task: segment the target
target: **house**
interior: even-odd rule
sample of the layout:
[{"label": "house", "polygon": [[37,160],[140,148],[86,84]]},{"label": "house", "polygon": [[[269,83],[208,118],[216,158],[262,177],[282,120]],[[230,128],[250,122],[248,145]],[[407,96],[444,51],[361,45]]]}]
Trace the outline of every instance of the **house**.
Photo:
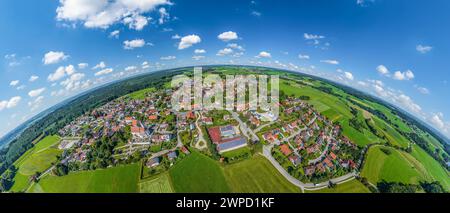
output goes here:
[{"label": "house", "polygon": [[208,133],[210,137],[212,142],[216,144],[217,144],[221,141],[221,137],[220,128],[218,127],[210,127],[212,128],[208,128]]},{"label": "house", "polygon": [[193,111],[189,111],[186,116],[188,120],[189,119],[195,119],[195,115]]},{"label": "house", "polygon": [[286,144],[284,144],[280,146],[280,151],[286,156],[290,156],[288,155],[292,154],[292,152],[288,145]]},{"label": "house", "polygon": [[216,147],[216,148],[219,153],[222,153],[234,150],[247,146],[247,142],[245,138],[243,137],[238,137],[234,138],[221,141]]},{"label": "house", "polygon": [[156,115],[151,115],[147,118],[152,121],[159,119],[158,118],[158,116]]},{"label": "house", "polygon": [[299,156],[295,155],[291,156],[290,155],[289,159],[293,164],[295,166],[299,166],[297,165],[301,164],[301,160]]},{"label": "house", "polygon": [[146,166],[150,168],[151,167],[155,167],[159,165],[160,163],[160,159],[158,157],[154,157],[156,158],[149,159],[146,164]]},{"label": "house", "polygon": [[209,125],[213,125],[213,121],[211,117],[204,117],[202,120],[204,124]]},{"label": "house", "polygon": [[337,156],[332,152],[331,151],[330,156],[332,160],[336,160]]},{"label": "house", "polygon": [[177,158],[177,156],[176,152],[172,151],[167,154],[168,159],[172,161],[173,160]]},{"label": "house", "polygon": [[181,149],[182,152],[187,155],[191,153],[190,152],[185,146],[182,146]]}]

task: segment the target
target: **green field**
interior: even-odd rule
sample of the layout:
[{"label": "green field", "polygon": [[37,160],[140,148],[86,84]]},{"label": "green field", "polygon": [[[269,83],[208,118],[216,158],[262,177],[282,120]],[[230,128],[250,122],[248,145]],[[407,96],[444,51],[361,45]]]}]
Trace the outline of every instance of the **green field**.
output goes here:
[{"label": "green field", "polygon": [[[362,176],[367,178],[369,182],[376,185],[379,181],[385,180],[389,182],[399,182],[406,183],[417,184],[421,181],[432,180],[431,176],[430,176],[428,170],[431,168],[426,168],[415,158],[411,155],[405,152],[396,150],[392,148],[381,146],[376,146],[371,148],[368,152],[367,159],[361,174]],[[390,151],[389,155],[385,154],[381,149],[385,149]]]},{"label": "green field", "polygon": [[37,172],[43,172],[51,167],[52,163],[56,161],[56,156],[61,155],[62,151],[57,149],[56,146],[61,139],[57,136],[47,136],[39,142],[31,149],[29,150],[17,160],[14,164],[18,169],[18,171],[14,179],[14,184],[11,189],[11,191],[16,192],[25,191],[29,186],[29,178]]},{"label": "green field", "polygon": [[355,179],[349,181],[338,185],[334,188],[324,188],[319,190],[309,191],[304,191],[307,193],[370,193],[370,190],[366,187],[359,181]]},{"label": "green field", "polygon": [[219,163],[204,155],[194,151],[182,161],[178,163],[170,170],[170,174],[173,184],[173,186],[176,192],[184,192],[188,193],[203,192],[213,192],[217,193],[224,192],[230,192],[230,190],[223,173],[223,170]]},{"label": "green field", "polygon": [[155,177],[149,178],[148,180],[144,180],[139,183],[139,192],[142,193],[170,193],[174,192],[171,182],[170,177],[168,173],[165,173],[158,175]]},{"label": "green field", "polygon": [[255,193],[290,193],[301,192],[299,188],[287,181],[263,156],[258,155],[250,159],[245,161],[230,165],[225,167],[225,176],[228,183],[230,187],[232,192]]},{"label": "green field", "polygon": [[62,193],[70,192],[71,193],[125,193],[138,192],[139,170],[139,164],[129,164],[131,165],[120,166],[112,168],[95,170],[96,171],[84,171],[72,173],[68,175],[60,177],[54,176],[47,176],[41,180],[30,189],[30,192]]},{"label": "green field", "polygon": [[146,98],[148,93],[150,93],[155,91],[155,88],[147,88],[142,90],[140,90],[129,94],[126,96],[132,98],[130,99],[138,100],[142,100]]}]

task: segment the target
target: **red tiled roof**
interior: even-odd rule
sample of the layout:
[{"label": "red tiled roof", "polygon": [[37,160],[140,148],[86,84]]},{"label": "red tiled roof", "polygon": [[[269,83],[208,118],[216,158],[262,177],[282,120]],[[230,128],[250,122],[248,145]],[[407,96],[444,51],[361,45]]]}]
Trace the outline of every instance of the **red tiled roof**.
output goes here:
[{"label": "red tiled roof", "polygon": [[212,127],[208,129],[208,133],[210,137],[212,142],[217,143],[219,143],[221,140],[220,128],[218,127]]},{"label": "red tiled roof", "polygon": [[287,156],[291,154],[292,152],[287,144],[284,144],[280,146],[280,149],[283,154]]}]

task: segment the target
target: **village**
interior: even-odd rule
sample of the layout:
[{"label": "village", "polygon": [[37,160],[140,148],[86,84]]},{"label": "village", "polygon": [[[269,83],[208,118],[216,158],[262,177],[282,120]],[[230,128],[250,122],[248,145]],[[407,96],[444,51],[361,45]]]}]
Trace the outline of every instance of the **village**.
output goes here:
[{"label": "village", "polygon": [[250,157],[247,153],[260,145],[270,149],[270,156],[265,156],[274,164],[278,164],[291,176],[303,182],[319,182],[354,172],[357,168],[359,151],[357,146],[341,134],[341,127],[314,110],[313,106],[296,97],[285,97],[280,101],[281,112],[278,118],[269,112],[258,110],[249,110],[248,104],[240,107],[236,112],[224,110],[195,110],[173,111],[171,105],[172,89],[144,93],[144,98],[138,99],[122,97],[112,101],[78,118],[58,132],[63,139],[59,146],[64,152],[61,158],[61,164],[68,167],[69,171],[110,167],[118,164],[143,161],[149,175],[165,171],[188,154],[194,149],[218,160],[224,164]]}]

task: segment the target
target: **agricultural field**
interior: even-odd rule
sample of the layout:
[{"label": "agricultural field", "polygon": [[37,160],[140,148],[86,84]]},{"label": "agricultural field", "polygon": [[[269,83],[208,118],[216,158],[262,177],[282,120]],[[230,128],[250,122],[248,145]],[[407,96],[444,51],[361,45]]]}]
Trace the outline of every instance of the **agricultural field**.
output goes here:
[{"label": "agricultural field", "polygon": [[32,192],[61,193],[68,193],[66,192],[75,193],[125,193],[138,192],[139,171],[139,166],[137,163],[128,165],[105,169],[101,169],[93,171],[86,171],[71,173],[65,176],[59,177],[50,175],[45,177],[32,187],[29,191]]},{"label": "agricultural field", "polygon": [[164,173],[148,179],[142,180],[139,184],[139,192],[142,193],[170,193],[174,192],[171,182],[170,177],[168,173]]},{"label": "agricultural field", "polygon": [[421,181],[431,181],[433,179],[429,172],[430,168],[426,167],[414,157],[406,152],[383,146],[373,146],[368,152],[367,159],[361,174],[362,176],[367,178],[368,181],[375,185],[382,180],[390,182],[397,182],[417,184]]},{"label": "agricultural field", "polygon": [[149,93],[155,91],[155,88],[147,88],[142,90],[141,90],[128,94],[127,97],[131,97],[129,98],[136,100],[141,100],[145,99],[147,93]]},{"label": "agricultural field", "polygon": [[299,188],[289,182],[273,167],[271,163],[262,156],[256,155],[251,159],[240,162],[235,164],[229,165],[225,167],[225,176],[228,183],[232,192],[255,193],[297,193],[302,191]]},{"label": "agricultural field", "polygon": [[230,189],[227,183],[223,172],[223,168],[219,164],[218,162],[204,155],[194,151],[182,161],[176,164],[169,172],[173,183],[173,186],[176,192],[184,192],[188,193],[203,192],[213,192],[217,193],[230,192]]},{"label": "agricultural field", "polygon": [[369,189],[356,179],[354,179],[347,182],[337,185],[333,188],[324,188],[319,190],[309,191],[305,191],[305,193],[371,193]]},{"label": "agricultural field", "polygon": [[57,160],[56,156],[57,156],[63,152],[56,147],[60,140],[59,136],[47,136],[36,144],[33,148],[29,150],[20,158],[13,164],[18,170],[16,175],[14,179],[14,184],[11,189],[11,191],[16,192],[24,191],[30,186],[29,179],[30,177],[38,172],[43,172],[50,168],[53,162]]}]

